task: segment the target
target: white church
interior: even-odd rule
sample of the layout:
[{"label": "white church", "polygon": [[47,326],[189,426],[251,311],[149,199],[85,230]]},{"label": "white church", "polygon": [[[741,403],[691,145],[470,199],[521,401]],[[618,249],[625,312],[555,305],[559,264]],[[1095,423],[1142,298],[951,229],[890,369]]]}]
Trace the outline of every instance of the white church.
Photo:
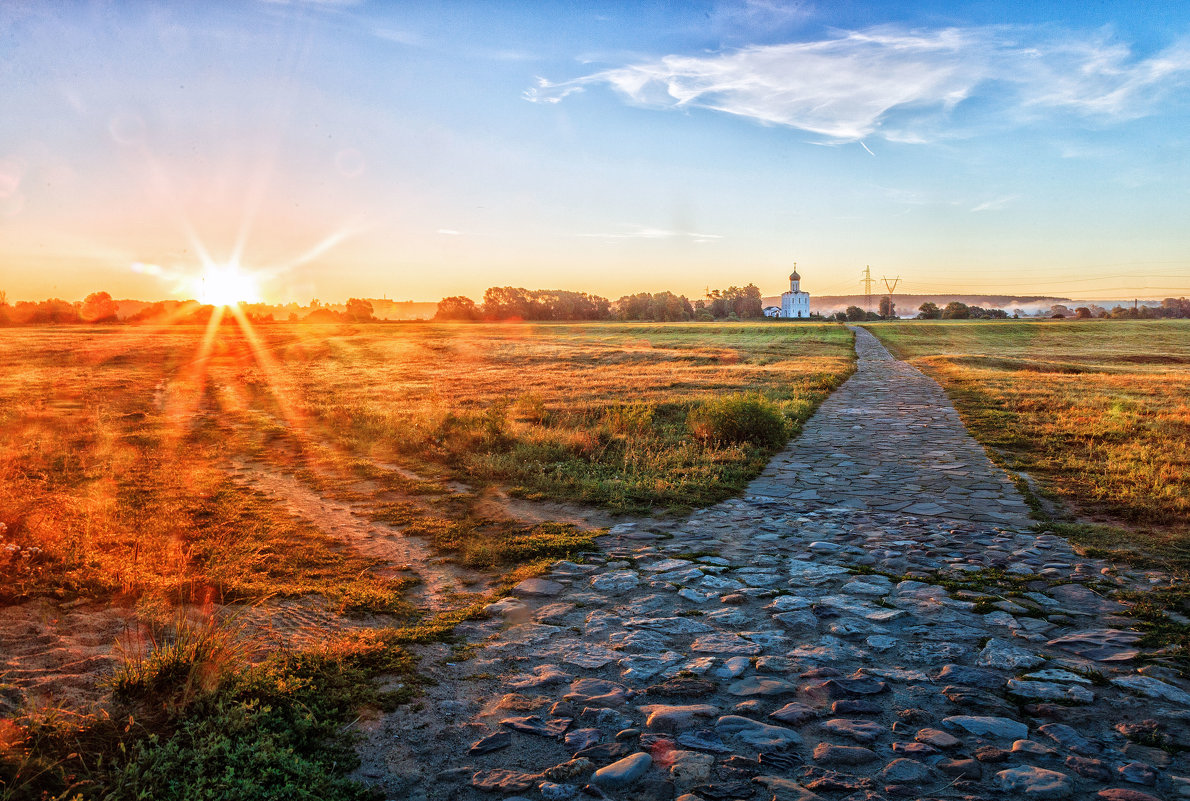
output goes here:
[{"label": "white church", "polygon": [[800,290],[800,276],[797,271],[795,262],[794,270],[789,277],[790,283],[790,290],[782,294],[779,318],[806,318],[810,317],[809,293]]}]

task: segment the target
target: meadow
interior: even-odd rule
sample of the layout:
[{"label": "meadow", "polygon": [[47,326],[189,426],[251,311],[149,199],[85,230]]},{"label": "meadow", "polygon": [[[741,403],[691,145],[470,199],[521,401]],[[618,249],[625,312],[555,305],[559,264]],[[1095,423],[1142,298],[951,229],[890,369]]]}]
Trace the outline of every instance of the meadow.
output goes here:
[{"label": "meadow", "polygon": [[1040,512],[1060,532],[1094,549],[1139,562],[1153,562],[1184,575],[1190,568],[1190,322],[1179,320],[1149,321],[939,321],[882,323],[867,326],[894,353],[938,380],[945,387],[971,432],[1004,465],[1034,478]]},{"label": "meadow", "polygon": [[[137,646],[108,660],[114,670],[68,697],[41,671],[41,698],[31,707],[22,653],[9,652],[0,681],[0,797],[98,797],[198,797],[232,775],[273,775],[276,798],[306,787],[326,798],[357,797],[342,729],[360,705],[405,702],[417,681],[406,644],[449,638],[451,623],[542,563],[592,547],[592,518],[680,512],[736,494],[853,368],[852,334],[839,325],[717,324],[271,325],[246,328],[225,322],[222,326],[69,326],[0,330],[0,616],[17,611],[34,621],[31,642],[70,636],[53,627],[72,610],[126,619]],[[273,608],[286,598],[315,605],[324,616],[352,621],[310,645],[265,649],[249,628],[220,625],[227,611]],[[428,551],[491,580],[438,595],[447,605],[426,609],[429,564],[402,564],[341,531],[369,525],[420,536]],[[268,482],[338,511],[336,526],[260,489]],[[379,673],[406,675],[407,690],[396,698],[378,695],[372,680]],[[545,511],[522,520],[525,503]],[[241,732],[243,743],[227,743],[228,731]],[[55,652],[82,647],[67,640]]]}]

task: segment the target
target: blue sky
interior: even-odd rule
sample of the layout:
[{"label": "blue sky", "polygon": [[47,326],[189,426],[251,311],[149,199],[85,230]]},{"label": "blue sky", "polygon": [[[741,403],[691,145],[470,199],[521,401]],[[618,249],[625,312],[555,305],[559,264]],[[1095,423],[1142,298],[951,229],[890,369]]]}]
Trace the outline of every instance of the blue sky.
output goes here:
[{"label": "blue sky", "polygon": [[280,301],[360,295],[429,299],[506,284],[583,290],[609,295],[668,289],[696,296],[705,288],[752,282],[778,293],[794,260],[812,294],[857,293],[859,271],[902,278],[901,291],[1046,293],[1082,299],[1190,294],[1190,10],[1178,3],[740,3],[422,4],[322,2],[132,3],[5,3],[0,19],[0,286],[10,297],[81,296],[95,289],[142,298],[187,295],[203,260],[236,261],[262,275],[262,295]]}]

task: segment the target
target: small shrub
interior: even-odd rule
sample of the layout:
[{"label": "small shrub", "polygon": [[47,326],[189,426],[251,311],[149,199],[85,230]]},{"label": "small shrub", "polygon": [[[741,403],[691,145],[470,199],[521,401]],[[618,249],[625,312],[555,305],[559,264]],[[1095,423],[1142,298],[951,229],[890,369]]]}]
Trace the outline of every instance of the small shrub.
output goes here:
[{"label": "small shrub", "polygon": [[166,630],[149,631],[146,653],[129,653],[110,681],[116,700],[127,703],[160,704],[168,711],[182,711],[198,698],[213,692],[236,670],[242,666],[248,648],[234,628],[211,617],[195,618],[180,615]]},{"label": "small shrub", "polygon": [[611,430],[618,434],[629,436],[640,436],[648,432],[652,427],[654,412],[653,406],[639,402],[625,404],[619,404],[609,407],[604,414],[604,420]]},{"label": "small shrub", "polygon": [[775,404],[758,395],[736,394],[708,401],[690,410],[687,419],[687,425],[692,435],[701,442],[718,445],[749,443],[760,447],[773,448],[781,446],[790,435],[790,427],[781,409]]}]

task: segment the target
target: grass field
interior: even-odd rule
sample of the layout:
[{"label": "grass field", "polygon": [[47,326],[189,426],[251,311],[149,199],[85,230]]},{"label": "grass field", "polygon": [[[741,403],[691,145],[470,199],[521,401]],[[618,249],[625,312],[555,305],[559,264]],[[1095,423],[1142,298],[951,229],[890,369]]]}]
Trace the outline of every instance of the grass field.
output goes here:
[{"label": "grass field", "polygon": [[1044,492],[1062,500],[1080,516],[1100,525],[1059,525],[1061,531],[1090,546],[1119,553],[1131,559],[1151,559],[1182,573],[1190,571],[1190,322],[1184,321],[1044,321],[900,322],[868,326],[896,354],[932,375],[946,388],[972,434],[1008,466],[1031,474]]},{"label": "grass field", "polygon": [[[431,325],[423,324],[191,328],[132,326],[0,329],[0,608],[29,602],[112,604],[157,627],[153,647],[118,670],[106,709],[79,717],[72,711],[12,709],[0,675],[0,800],[112,789],[104,798],[202,797],[208,784],[235,775],[272,775],[272,797],[291,797],[302,787],[324,798],[357,798],[357,788],[339,778],[352,766],[341,732],[358,705],[396,702],[376,695],[370,681],[377,672],[413,675],[405,643],[443,637],[474,598],[459,596],[456,609],[428,621],[409,599],[411,578],[253,488],[244,471],[296,477],[307,491],[413,533],[465,566],[513,579],[535,564],[591,547],[590,534],[568,525],[490,515],[491,492],[599,507],[608,513],[678,511],[734,495],[853,368],[852,336],[843,326],[748,324]],[[266,604],[280,597],[321,598],[334,614],[379,615],[381,623],[309,649],[263,654],[202,616],[210,603]]]},{"label": "grass field", "polygon": [[[472,325],[277,326],[259,329],[257,347],[237,329],[224,325],[204,357],[202,328],[43,328],[0,331],[0,517],[10,549],[0,567],[7,575],[0,598],[12,599],[51,590],[66,598],[78,593],[173,594],[201,585],[238,599],[274,592],[348,592],[364,566],[358,557],[343,553],[307,523],[283,514],[232,481],[226,468],[233,458],[259,458],[330,491],[344,478],[369,478],[423,496],[441,495],[445,479],[463,480],[473,489],[495,482],[528,497],[581,501],[621,512],[707,504],[737,492],[773,452],[773,444],[698,440],[687,425],[691,411],[726,393],[757,393],[785,414],[790,434],[851,370],[850,333],[838,325]],[[392,462],[417,470],[428,481],[408,480],[384,467]]]}]

